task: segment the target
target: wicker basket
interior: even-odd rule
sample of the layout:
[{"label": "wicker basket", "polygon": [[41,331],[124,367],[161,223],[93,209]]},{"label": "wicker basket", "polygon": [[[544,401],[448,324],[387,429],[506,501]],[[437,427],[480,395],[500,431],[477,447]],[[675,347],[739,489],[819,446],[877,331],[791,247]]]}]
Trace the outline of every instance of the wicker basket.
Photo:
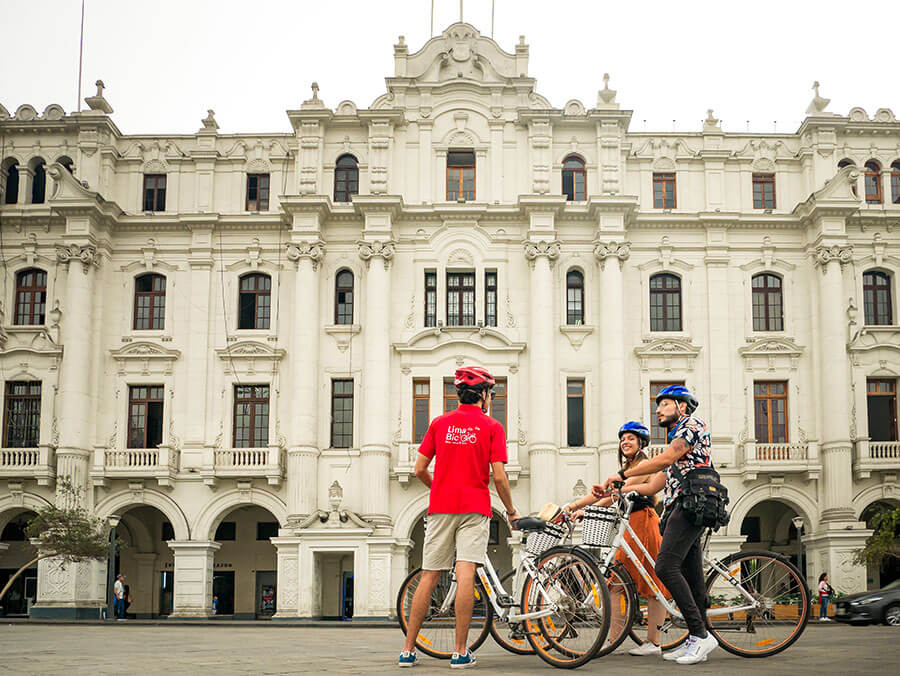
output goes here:
[{"label": "wicker basket", "polygon": [[617,532],[618,516],[616,509],[611,507],[589,506],[585,508],[583,524],[582,539],[584,546],[607,548],[611,546]]},{"label": "wicker basket", "polygon": [[565,534],[562,526],[548,522],[545,526],[543,531],[530,533],[527,538],[525,548],[528,553],[533,555],[538,556],[547,550],[559,544]]}]

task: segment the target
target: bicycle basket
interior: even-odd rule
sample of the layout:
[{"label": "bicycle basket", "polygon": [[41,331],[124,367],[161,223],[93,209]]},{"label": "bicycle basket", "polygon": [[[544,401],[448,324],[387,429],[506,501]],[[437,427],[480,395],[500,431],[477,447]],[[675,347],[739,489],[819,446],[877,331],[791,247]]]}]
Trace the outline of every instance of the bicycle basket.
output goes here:
[{"label": "bicycle basket", "polygon": [[585,508],[583,523],[582,539],[585,546],[607,548],[611,546],[617,531],[618,516],[615,508],[592,505]]},{"label": "bicycle basket", "polygon": [[564,535],[564,530],[562,526],[548,522],[545,526],[543,531],[530,533],[527,538],[525,548],[528,553],[537,556],[560,543]]}]

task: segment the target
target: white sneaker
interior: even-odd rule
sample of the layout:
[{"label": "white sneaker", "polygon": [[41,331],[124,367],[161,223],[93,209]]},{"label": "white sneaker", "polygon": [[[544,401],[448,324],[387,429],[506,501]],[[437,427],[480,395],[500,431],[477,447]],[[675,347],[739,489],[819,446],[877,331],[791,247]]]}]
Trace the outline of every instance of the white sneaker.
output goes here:
[{"label": "white sneaker", "polygon": [[662,652],[660,646],[656,645],[649,641],[647,641],[639,646],[628,650],[628,654],[634,656],[661,655]]},{"label": "white sneaker", "polygon": [[706,660],[709,653],[719,646],[716,639],[709,633],[708,633],[706,638],[697,638],[692,636],[689,640],[693,639],[690,646],[684,655],[680,657],[675,661],[679,664],[695,664]]},{"label": "white sneaker", "polygon": [[689,636],[683,644],[674,650],[667,651],[662,654],[664,660],[671,661],[675,661],[679,658],[685,655],[694,638],[695,637]]}]

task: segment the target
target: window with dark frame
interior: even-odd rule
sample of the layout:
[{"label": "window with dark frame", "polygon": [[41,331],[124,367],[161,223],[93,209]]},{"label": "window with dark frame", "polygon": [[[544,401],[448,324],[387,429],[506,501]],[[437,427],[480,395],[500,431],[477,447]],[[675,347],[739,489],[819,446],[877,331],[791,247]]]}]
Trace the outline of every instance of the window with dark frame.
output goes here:
[{"label": "window with dark frame", "polygon": [[165,174],[145,174],[143,177],[143,211],[148,212],[161,212],[165,211],[166,201],[166,186],[167,178]]},{"label": "window with dark frame", "polygon": [[234,411],[233,448],[263,448],[268,446],[269,440],[269,405],[270,389],[268,385],[234,385]]},{"label": "window with dark frame", "polygon": [[495,385],[493,389],[493,398],[491,406],[491,417],[500,422],[506,433],[507,427],[508,403],[507,388],[507,381],[505,377],[495,377]]},{"label": "window with dark frame", "polygon": [[866,325],[892,325],[892,307],[891,278],[887,273],[880,271],[866,271],[863,276],[864,306],[864,320]]},{"label": "window with dark frame", "polygon": [[345,269],[337,273],[335,280],[335,309],[334,320],[336,325],[353,325],[354,277],[352,271]]},{"label": "window with dark frame", "polygon": [[16,275],[16,289],[14,325],[42,325],[45,321],[47,272],[34,268],[21,271]]},{"label": "window with dark frame", "polygon": [[239,308],[239,329],[270,329],[271,298],[271,279],[267,274],[254,273],[245,275],[240,277]]},{"label": "window with dark frame", "polygon": [[3,432],[3,448],[35,448],[39,446],[40,430],[41,388],[41,382],[6,381]]},{"label": "window with dark frame", "polygon": [[354,396],[352,379],[332,379],[331,424],[331,448],[351,448],[353,440],[353,404]]},{"label": "window with dark frame", "polygon": [[583,274],[577,270],[571,270],[567,273],[566,280],[566,325],[584,325],[584,281]]},{"label": "window with dark frame", "polygon": [[32,180],[32,204],[41,204],[45,202],[46,188],[46,176],[45,163],[42,161],[38,161],[33,168],[34,174]]},{"label": "window with dark frame", "polygon": [[414,443],[418,444],[422,442],[430,422],[430,381],[427,379],[413,379],[413,439]]},{"label": "window with dark frame", "polygon": [[270,174],[247,174],[247,188],[246,211],[267,211],[269,208],[270,178]]},{"label": "window with dark frame", "polygon": [[654,275],[650,278],[650,331],[682,331],[681,308],[681,279],[675,275],[666,273]]},{"label": "window with dark frame", "polygon": [[567,447],[582,447],[585,443],[585,418],[584,414],[585,408],[585,379],[567,379]]},{"label": "window with dark frame", "polygon": [[485,271],[485,317],[484,321],[486,327],[497,327],[497,296],[498,292],[497,285],[497,271]]},{"label": "window with dark frame", "polygon": [[279,523],[276,521],[272,522],[257,522],[256,537],[256,541],[267,541],[274,537],[278,537]]},{"label": "window with dark frame", "polygon": [[214,539],[216,541],[236,541],[236,522],[232,521],[223,521],[217,527]]},{"label": "window with dark frame", "polygon": [[867,382],[867,398],[868,436],[871,441],[898,441],[898,433],[897,379],[883,379],[869,378]]},{"label": "window with dark frame", "polygon": [[865,196],[866,202],[872,204],[878,204],[882,203],[881,168],[877,162],[870,160],[864,164],[865,169],[864,174]]},{"label": "window with dark frame", "polygon": [[586,174],[584,161],[580,158],[576,156],[569,156],[564,160],[562,170],[562,192],[566,197],[567,201],[582,201],[586,200]]},{"label": "window with dark frame", "polygon": [[754,173],[752,177],[753,201],[753,205],[755,209],[776,209],[775,184],[775,174],[771,173]]},{"label": "window with dark frame", "polygon": [[656,414],[657,403],[656,402],[656,397],[661,390],[673,385],[685,385],[684,381],[655,381],[650,383],[649,389],[650,395],[650,418],[651,423],[649,426],[651,434],[651,445],[663,445],[667,444],[667,430],[658,424]]},{"label": "window with dark frame", "polygon": [[4,204],[16,204],[18,200],[19,178],[19,169],[16,162],[12,161],[6,169],[6,186],[4,198]]},{"label": "window with dark frame", "polygon": [[128,440],[127,448],[136,449],[156,449],[162,442],[164,391],[164,385],[141,385],[129,387]]},{"label": "window with dark frame", "polygon": [[437,311],[436,301],[437,297],[437,286],[436,282],[437,276],[435,271],[425,271],[425,296],[424,311],[425,309],[424,324],[425,327],[436,327]]},{"label": "window with dark frame", "polygon": [[351,202],[353,195],[358,194],[359,176],[358,163],[357,158],[349,154],[344,154],[338,158],[335,167],[334,202]]},{"label": "window with dark frame", "polygon": [[764,444],[783,444],[788,443],[787,413],[787,383],[783,381],[756,381],[754,386],[755,438],[757,443]]},{"label": "window with dark frame", "polygon": [[443,385],[443,412],[446,413],[457,409],[459,405],[456,387],[452,378],[445,378]]},{"label": "window with dark frame", "polygon": [[471,151],[452,150],[447,152],[447,163],[446,167],[447,173],[446,183],[447,201],[471,201],[475,199],[475,153]]},{"label": "window with dark frame", "polygon": [[139,276],[135,280],[134,312],[133,317],[133,330],[163,330],[165,321],[166,280],[164,276],[152,273]]},{"label": "window with dark frame", "polygon": [[752,319],[754,331],[783,331],[782,289],[782,281],[779,276],[769,273],[764,273],[753,276],[751,281],[752,287]]},{"label": "window with dark frame", "polygon": [[675,173],[653,173],[653,204],[654,208],[663,209],[672,209],[676,207],[676,195],[675,191],[676,185],[676,180]]},{"label": "window with dark frame", "polygon": [[891,182],[892,204],[900,204],[900,160],[899,160],[892,163],[891,168]]},{"label": "window with dark frame", "polygon": [[447,326],[475,326],[475,274],[472,270],[468,272],[447,272]]}]

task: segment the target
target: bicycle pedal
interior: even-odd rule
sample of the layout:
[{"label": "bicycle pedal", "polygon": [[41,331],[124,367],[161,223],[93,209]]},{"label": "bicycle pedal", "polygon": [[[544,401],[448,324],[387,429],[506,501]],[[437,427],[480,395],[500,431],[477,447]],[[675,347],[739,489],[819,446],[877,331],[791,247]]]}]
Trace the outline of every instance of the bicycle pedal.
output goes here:
[{"label": "bicycle pedal", "polygon": [[501,607],[511,607],[516,605],[514,599],[509,595],[503,595],[497,597],[497,601]]}]

